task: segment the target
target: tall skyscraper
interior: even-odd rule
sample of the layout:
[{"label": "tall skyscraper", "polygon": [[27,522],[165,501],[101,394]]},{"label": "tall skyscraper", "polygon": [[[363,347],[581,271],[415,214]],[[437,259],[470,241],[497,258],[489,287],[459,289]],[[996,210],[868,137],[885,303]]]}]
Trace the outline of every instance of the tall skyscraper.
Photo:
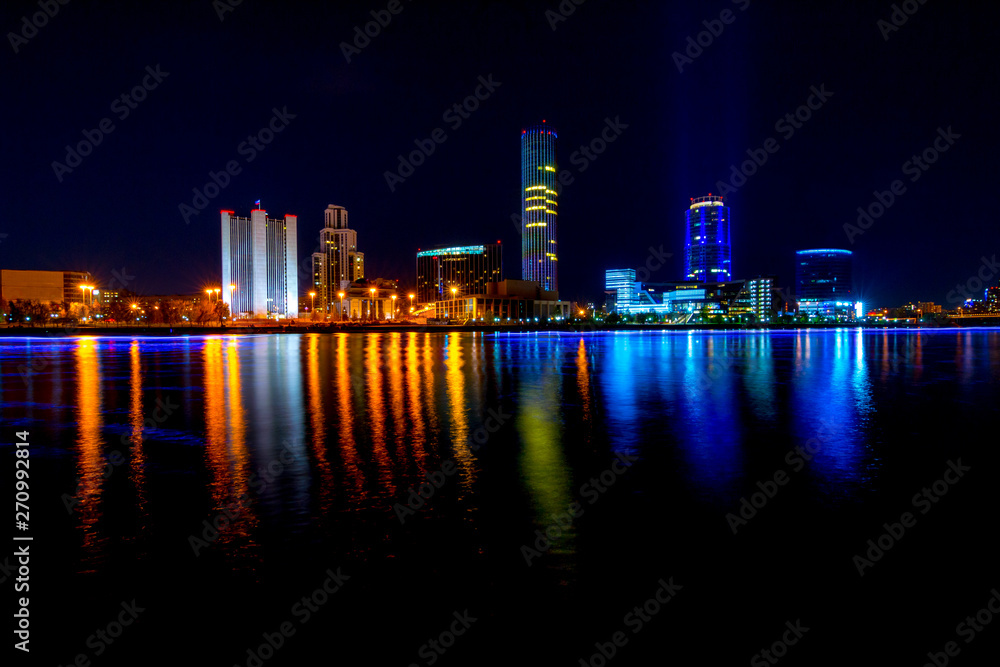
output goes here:
[{"label": "tall skyscraper", "polygon": [[232,317],[278,317],[293,318],[298,316],[297,215],[287,215],[282,219],[271,219],[263,209],[253,209],[249,218],[235,217],[235,211],[221,210],[222,254],[222,297],[229,306]]},{"label": "tall skyscraper", "polygon": [[521,144],[522,228],[522,280],[539,282],[543,290],[558,291],[557,266],[557,190],[558,174],[556,145],[558,133],[544,122],[540,125],[531,126],[522,130]]},{"label": "tall skyscraper", "polygon": [[796,251],[796,294],[800,312],[842,319],[849,319],[855,308],[855,303],[852,299],[852,251],[840,249],[810,249]]},{"label": "tall skyscraper", "polygon": [[364,277],[364,254],[357,251],[357,232],[348,227],[348,212],[344,207],[330,204],[324,213],[324,227],[320,233],[320,251],[313,254],[313,277],[316,294],[316,308],[327,313],[337,302],[337,293],[345,288],[345,283],[359,280]]},{"label": "tall skyscraper", "polygon": [[691,199],[691,205],[686,212],[685,269],[685,280],[705,282],[718,282],[732,280],[731,259],[730,214],[729,208],[724,205],[722,196],[708,196]]},{"label": "tall skyscraper", "polygon": [[459,297],[469,294],[486,294],[486,283],[497,283],[503,281],[502,258],[501,244],[499,242],[475,246],[462,246],[420,251],[417,254],[417,298],[419,303],[429,303],[452,298],[451,288],[456,288]]}]

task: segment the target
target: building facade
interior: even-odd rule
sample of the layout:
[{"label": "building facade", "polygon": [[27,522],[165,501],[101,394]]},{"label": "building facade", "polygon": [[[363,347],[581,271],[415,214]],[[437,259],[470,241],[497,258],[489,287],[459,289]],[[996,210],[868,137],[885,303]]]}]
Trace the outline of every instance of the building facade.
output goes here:
[{"label": "building facade", "polygon": [[434,303],[433,316],[439,320],[460,321],[477,320],[493,323],[516,323],[568,320],[573,309],[573,303],[559,300],[556,292],[544,290],[538,282],[513,280],[489,283],[485,293],[459,294]]},{"label": "building facade", "polygon": [[313,288],[316,293],[316,309],[328,314],[335,305],[337,293],[353,282],[362,280],[364,276],[364,254],[357,251],[357,232],[349,227],[347,209],[341,206],[330,204],[324,212],[324,226],[320,233],[319,245],[320,250],[312,255]]},{"label": "building facade", "polygon": [[685,215],[685,256],[684,279],[689,281],[710,282],[723,282],[732,280],[730,221],[730,210],[723,202],[723,197],[710,195],[691,199],[691,204]]},{"label": "building facade", "polygon": [[472,246],[458,246],[418,251],[417,256],[417,303],[430,303],[453,298],[452,287],[457,295],[486,293],[487,284],[503,281],[502,252],[500,241],[494,243]]},{"label": "building facade", "polygon": [[385,279],[366,280],[347,282],[334,297],[336,301],[331,304],[331,320],[375,321],[399,319],[406,314],[400,310],[405,307],[399,300],[397,281]]},{"label": "building facade", "polygon": [[[7,301],[20,299],[52,303],[66,302],[75,303],[91,303],[93,296],[90,288],[94,287],[93,277],[89,272],[73,271],[56,271],[10,270],[5,269],[0,272],[0,295]],[[88,289],[81,288],[88,285]]]},{"label": "building facade", "polygon": [[638,303],[637,295],[641,287],[636,281],[636,269],[610,269],[605,271],[605,292],[608,297],[608,312],[627,313]]},{"label": "building facade", "polygon": [[522,253],[522,280],[538,282],[545,291],[558,291],[557,251],[558,179],[557,152],[557,132],[545,123],[541,125],[533,125],[522,130],[521,141]]},{"label": "building facade", "polygon": [[249,218],[236,217],[234,211],[221,210],[222,252],[222,296],[233,318],[293,318],[298,316],[297,233],[297,216],[287,215],[282,219],[268,218],[264,209],[253,209]]},{"label": "building facade", "polygon": [[732,308],[730,308],[729,314],[737,316],[752,316],[752,321],[759,323],[770,321],[773,313],[773,301],[774,279],[770,276],[753,278],[745,280]]},{"label": "building facade", "polygon": [[831,317],[838,319],[852,319],[856,312],[856,305],[852,296],[852,251],[840,249],[810,249],[796,251],[796,294],[799,312],[813,316]]}]

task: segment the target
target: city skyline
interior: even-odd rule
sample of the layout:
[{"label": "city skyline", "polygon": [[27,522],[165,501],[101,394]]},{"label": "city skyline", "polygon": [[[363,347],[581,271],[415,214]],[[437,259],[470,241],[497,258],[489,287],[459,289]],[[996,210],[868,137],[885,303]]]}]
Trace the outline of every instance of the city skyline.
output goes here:
[{"label": "city skyline", "polygon": [[[560,293],[567,299],[591,299],[603,291],[601,269],[641,263],[649,246],[673,254],[660,271],[672,279],[682,271],[683,238],[672,224],[690,197],[713,191],[740,212],[733,230],[734,262],[742,276],[774,271],[788,285],[794,272],[792,251],[809,247],[845,247],[857,252],[856,277],[873,304],[922,299],[943,303],[1000,244],[1000,234],[961,193],[996,172],[989,148],[989,86],[971,85],[955,72],[976,72],[998,46],[982,40],[986,60],[969,46],[986,22],[965,23],[960,41],[945,28],[959,12],[950,6],[925,6],[887,39],[876,23],[889,17],[891,7],[846,8],[831,18],[794,5],[731,4],[734,19],[719,36],[695,40],[718,12],[674,3],[639,3],[626,12],[592,0],[561,21],[549,21],[545,3],[441,9],[407,7],[367,46],[348,60],[341,48],[370,17],[364,4],[314,8],[303,26],[288,9],[242,4],[220,19],[212,8],[163,8],[152,40],[140,39],[134,16],[103,6],[86,15],[69,6],[26,44],[6,51],[12,87],[43,110],[12,109],[10,189],[22,195],[11,201],[0,250],[2,269],[79,269],[100,276],[126,268],[137,292],[158,293],[196,291],[214,274],[220,246],[206,234],[220,208],[248,209],[260,197],[276,210],[315,212],[333,201],[363,216],[367,231],[393,237],[395,248],[367,265],[370,275],[407,277],[416,247],[480,239],[502,239],[508,267],[518,266],[520,238],[510,216],[521,211],[513,131],[543,118],[559,129],[562,153],[561,213],[573,222],[560,234]],[[88,52],[87,71],[103,72],[94,83],[73,63],[86,43],[113,43],[123,37],[134,58],[123,61],[110,52]],[[247,40],[268,41],[276,32],[298,31],[301,52],[246,53]],[[35,3],[7,5],[4,24],[13,31]],[[941,234],[940,220],[964,219],[964,235]],[[66,156],[86,141],[83,131],[101,142],[76,158]],[[496,29],[473,40],[464,27],[485,24]],[[204,36],[194,54],[183,43],[192,31]],[[390,192],[386,172],[410,174]],[[315,232],[303,228],[297,242],[311,249]],[[240,102],[216,107],[204,103],[221,95]],[[925,270],[912,270],[914,257],[932,257]],[[424,37],[454,35],[454,48]],[[595,271],[593,240],[600,238],[600,265]],[[152,226],[159,231],[156,244],[142,243]],[[724,90],[725,105],[703,104]],[[446,186],[449,216],[439,216]],[[109,134],[99,130],[104,117],[115,127]],[[72,235],[73,226],[100,232]],[[73,170],[55,175],[53,162]],[[129,211],[148,212],[138,224]],[[775,66],[781,77],[760,77]],[[842,55],[816,62],[828,50]],[[380,78],[391,64],[399,74]],[[542,78],[536,62],[549,62]]]},{"label": "city skyline", "polygon": [[984,420],[1000,401],[1000,226],[982,211],[996,176],[997,6],[964,0],[843,3],[742,0],[340,0],[185,0],[163,3],[9,0],[0,6],[0,65],[7,94],[0,249],[0,403],[15,509],[0,577],[13,585],[15,664],[341,665],[649,667],[653,665],[990,665],[1000,634],[987,626],[1000,608],[990,517],[1000,457],[992,440],[956,437],[956,427]]}]

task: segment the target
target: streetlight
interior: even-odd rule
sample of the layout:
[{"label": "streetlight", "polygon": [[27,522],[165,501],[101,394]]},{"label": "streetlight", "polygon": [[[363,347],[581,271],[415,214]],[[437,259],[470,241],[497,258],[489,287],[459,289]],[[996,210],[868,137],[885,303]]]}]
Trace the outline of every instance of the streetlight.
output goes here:
[{"label": "streetlight", "polygon": [[392,303],[392,318],[390,319],[394,319],[395,314],[396,310],[395,309],[395,305],[397,297],[396,295],[392,295],[391,297]]},{"label": "streetlight", "polygon": [[[457,288],[453,286],[454,287],[451,287],[452,298],[453,300],[457,298]],[[457,313],[458,307],[457,303],[452,306],[453,310],[453,312]]]},{"label": "streetlight", "polygon": [[370,307],[369,309],[371,322],[375,320],[375,313],[373,308],[375,299],[376,288],[370,288],[369,292],[371,295]]},{"label": "streetlight", "polygon": [[213,290],[211,289],[206,289],[206,293],[207,293],[209,297],[209,301],[210,305],[212,303],[211,299],[212,299]]},{"label": "streetlight", "polygon": [[91,291],[91,301],[90,305],[92,305],[92,297],[95,286],[83,284],[79,286],[83,293],[82,297],[84,305],[87,305],[87,290]]},{"label": "streetlight", "polygon": [[413,311],[413,301],[415,294],[411,293],[407,295],[410,301],[410,311],[409,311],[412,315]]},{"label": "streetlight", "polygon": [[340,299],[340,311],[341,319],[343,322],[344,318],[343,305],[343,301],[345,294],[342,290],[338,294],[338,295]]},{"label": "streetlight", "polygon": [[314,312],[314,300],[316,292],[312,291],[308,293],[311,298],[311,304],[310,313]]}]

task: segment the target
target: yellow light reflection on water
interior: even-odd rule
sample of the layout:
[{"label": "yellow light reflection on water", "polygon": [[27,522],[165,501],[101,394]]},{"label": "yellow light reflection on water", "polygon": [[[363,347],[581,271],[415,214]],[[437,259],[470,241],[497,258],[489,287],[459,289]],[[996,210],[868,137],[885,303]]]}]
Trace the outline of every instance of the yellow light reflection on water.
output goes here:
[{"label": "yellow light reflection on water", "polygon": [[576,367],[577,365],[577,384],[581,399],[584,422],[589,425],[592,421],[591,404],[590,370],[588,357],[584,339],[581,337],[577,350]]},{"label": "yellow light reflection on water", "polygon": [[227,526],[219,532],[217,544],[239,543],[241,547],[251,545],[249,539],[258,524],[250,494],[249,481],[251,464],[245,438],[247,425],[240,374],[239,343],[235,337],[224,342],[219,339],[207,340],[203,349],[205,393],[206,463],[212,477],[213,518],[225,515]]},{"label": "yellow light reflection on water", "polygon": [[410,434],[414,458],[421,477],[427,472],[426,430],[424,419],[424,404],[422,399],[420,374],[421,368],[419,356],[418,332],[407,332],[407,339],[405,359],[408,412],[409,421],[411,425]]},{"label": "yellow light reflection on water", "polygon": [[393,462],[386,448],[386,414],[381,363],[381,348],[382,334],[367,334],[364,359],[367,395],[367,420],[371,434],[373,455],[379,471],[379,483],[380,491],[392,495],[396,492],[393,477]]},{"label": "yellow light reflection on water", "polygon": [[77,381],[76,419],[78,426],[78,485],[76,496],[78,503],[75,508],[83,533],[83,549],[86,561],[93,565],[102,541],[96,528],[101,515],[100,507],[105,466],[101,433],[103,425],[102,412],[102,381],[98,350],[98,342],[91,338],[79,338],[75,349]]},{"label": "yellow light reflection on water", "polygon": [[348,349],[348,343],[352,338],[349,333],[337,333],[336,366],[336,377],[337,405],[339,428],[337,436],[340,446],[340,451],[347,474],[351,481],[356,499],[361,500],[366,498],[365,477],[357,451],[354,433],[354,411],[352,400],[350,355]]},{"label": "yellow light reflection on water", "polygon": [[396,454],[400,467],[403,467],[408,456],[403,435],[406,431],[405,417],[406,413],[403,385],[402,352],[401,341],[402,334],[398,332],[389,333],[388,359],[386,366],[389,382],[389,403],[392,416],[396,446]]},{"label": "yellow light reflection on water", "polygon": [[331,508],[334,482],[333,474],[326,450],[326,426],[323,402],[320,360],[320,342],[328,343],[330,339],[319,334],[307,334],[307,374],[308,410],[312,436],[312,448],[320,478],[319,501],[320,512],[325,514]]},{"label": "yellow light reflection on water", "polygon": [[138,340],[133,340],[130,346],[129,354],[130,362],[130,396],[129,419],[131,430],[130,438],[131,450],[129,473],[132,484],[136,491],[136,514],[140,522],[140,531],[145,531],[147,527],[147,502],[145,484],[145,474],[146,460],[143,443],[143,427],[144,423],[143,408],[143,391],[140,344]]},{"label": "yellow light reflection on water", "polygon": [[469,426],[466,411],[467,400],[463,367],[462,344],[464,334],[450,333],[447,339],[445,349],[445,380],[451,426],[450,439],[456,451],[455,457],[461,474],[462,487],[464,491],[470,490],[473,482],[474,463],[471,451],[468,445],[469,437]]},{"label": "yellow light reflection on water", "polygon": [[[543,529],[556,523],[555,517],[566,517],[572,502],[576,500],[571,490],[571,478],[562,448],[562,425],[559,418],[562,399],[558,377],[551,368],[537,367],[542,376],[519,388],[516,422],[522,443],[522,450],[519,458],[520,472],[532,501],[536,515],[536,522]],[[562,535],[554,540],[551,552],[556,553],[573,552],[572,542],[574,529],[562,530]],[[540,351],[543,356],[548,351]]]}]

